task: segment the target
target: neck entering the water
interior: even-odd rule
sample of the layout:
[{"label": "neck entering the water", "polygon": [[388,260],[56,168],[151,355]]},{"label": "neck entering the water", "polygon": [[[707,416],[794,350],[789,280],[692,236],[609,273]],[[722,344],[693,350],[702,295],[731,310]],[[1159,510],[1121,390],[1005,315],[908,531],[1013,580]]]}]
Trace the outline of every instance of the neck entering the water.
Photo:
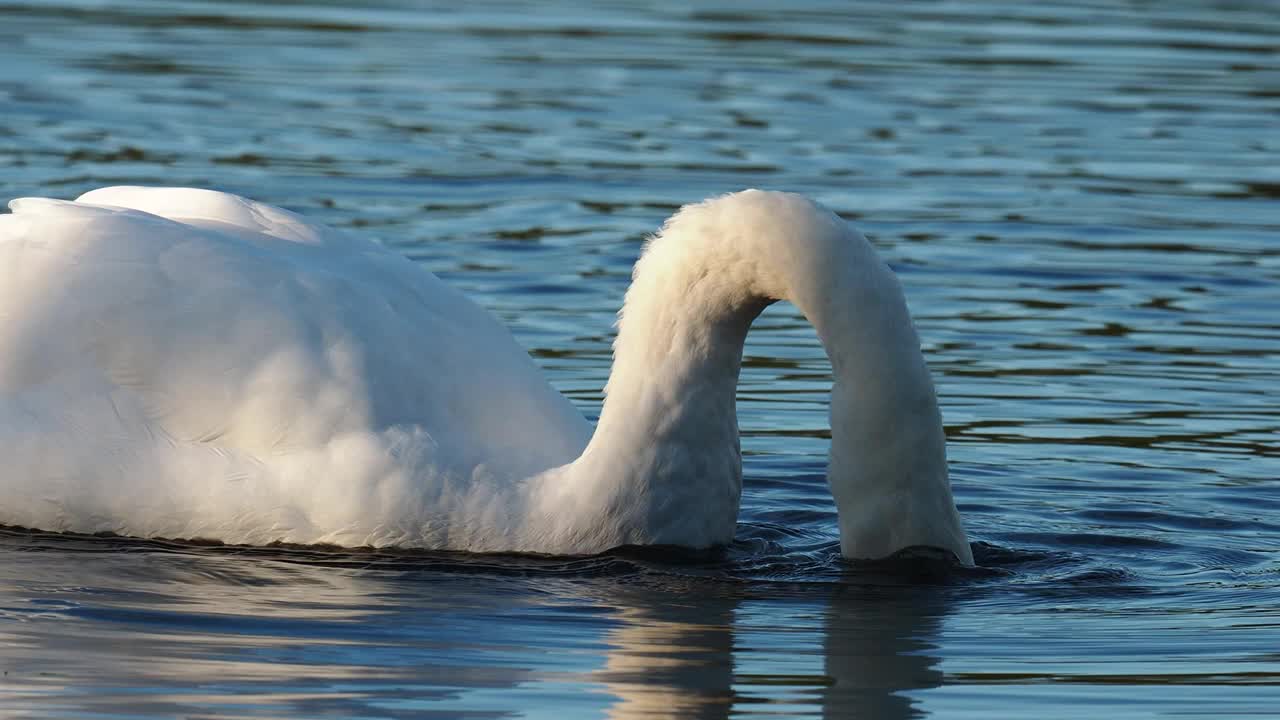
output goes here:
[{"label": "neck entering the water", "polygon": [[883,558],[908,547],[925,546],[950,550],[963,564],[972,564],[971,551],[951,492],[943,428],[935,389],[898,279],[861,235],[849,227],[843,240],[824,252],[825,260],[790,275],[803,281],[787,287],[786,295],[815,327],[832,365],[833,383],[830,410],[832,440],[827,479],[838,510],[842,555],[855,559]]},{"label": "neck entering the water", "polygon": [[748,191],[686,208],[671,219],[639,260],[622,312],[606,399],[595,434],[581,457],[563,470],[571,477],[545,496],[545,511],[590,521],[569,531],[572,543],[605,547],[627,544],[672,544],[703,548],[732,541],[741,491],[741,466],[735,400],[744,339],[752,321],[772,301],[790,299],[816,328],[832,365],[834,382],[831,410],[832,448],[827,478],[838,510],[842,553],[849,558],[880,558],[916,544],[944,548],[970,564],[971,555],[950,491],[942,427],[933,386],[897,279],[862,236],[833,214],[798,196]]}]

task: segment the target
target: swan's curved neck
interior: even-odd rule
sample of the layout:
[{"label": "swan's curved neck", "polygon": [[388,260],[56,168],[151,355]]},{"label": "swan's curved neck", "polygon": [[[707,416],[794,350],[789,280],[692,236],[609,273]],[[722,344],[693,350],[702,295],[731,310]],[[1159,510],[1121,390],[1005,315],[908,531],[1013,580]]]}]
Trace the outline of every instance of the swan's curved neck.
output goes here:
[{"label": "swan's curved neck", "polygon": [[585,495],[602,504],[587,510],[588,516],[610,518],[625,534],[601,544],[668,544],[699,547],[728,543],[736,525],[741,487],[741,467],[735,397],[744,340],[750,325],[769,300],[744,294],[736,300],[727,298],[696,247],[665,246],[666,238],[655,238],[638,264],[620,316],[612,369],[599,422],[587,449],[573,467],[575,485],[593,488]]},{"label": "swan's curved neck", "polygon": [[743,345],[750,324],[770,302],[791,300],[814,325],[832,362],[834,381],[831,415],[833,437],[829,479],[840,517],[842,551],[848,557],[882,557],[914,544],[952,549],[964,562],[971,559],[950,493],[943,436],[934,391],[897,280],[864,239],[833,214],[795,195],[749,191],[684,208],[651,240],[637,267],[620,316],[614,363],[598,427],[584,455],[571,466],[576,485],[590,484],[600,506],[592,509],[628,531],[617,542],[706,546],[731,541],[742,487],[735,399]]}]

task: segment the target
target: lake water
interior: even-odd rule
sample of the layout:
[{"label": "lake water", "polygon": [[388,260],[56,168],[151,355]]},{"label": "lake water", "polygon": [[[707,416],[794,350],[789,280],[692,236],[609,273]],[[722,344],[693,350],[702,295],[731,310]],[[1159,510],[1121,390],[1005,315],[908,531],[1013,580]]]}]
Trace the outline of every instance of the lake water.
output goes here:
[{"label": "lake water", "polygon": [[914,562],[868,567],[842,563],[824,474],[829,368],[814,334],[789,305],[769,309],[749,338],[739,399],[746,483],[736,542],[720,555],[693,557],[631,552],[572,559],[211,547],[0,531],[0,715],[10,718],[825,717],[1280,717],[1280,14],[1265,2],[1075,3],[892,2],[510,3],[182,2],[56,0],[0,4],[0,196],[67,196],[114,183],[194,185],[240,192],[383,241],[457,285],[508,323],[561,389],[594,418],[610,362],[611,325],[643,238],[680,204],[749,185],[806,192],[865,230],[903,279],[942,398],[955,492],[981,567],[970,572]]}]

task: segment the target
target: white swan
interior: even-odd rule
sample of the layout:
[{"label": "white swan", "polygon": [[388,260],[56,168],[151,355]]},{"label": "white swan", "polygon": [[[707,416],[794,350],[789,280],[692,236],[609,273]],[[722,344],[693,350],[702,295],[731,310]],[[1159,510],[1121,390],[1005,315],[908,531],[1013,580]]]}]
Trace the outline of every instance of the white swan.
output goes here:
[{"label": "white swan", "polygon": [[968,565],[973,559],[951,494],[937,400],[898,282],[862,236],[830,212],[797,195],[748,190],[683,208],[647,243],[621,313],[606,401],[596,430],[544,380],[528,355],[493,317],[432,275],[383,247],[238,196],[197,189],[116,187],[91,191],[74,202],[33,198],[13,201],[0,229],[0,525],[258,544],[278,542],[587,554],[627,544],[670,544],[701,548],[732,541],[739,506],[741,473],[735,394],[744,338],[753,319],[773,300],[790,299],[816,327],[833,365],[831,488],[838,511],[842,554],[851,558],[878,558],[915,544],[944,548]]}]

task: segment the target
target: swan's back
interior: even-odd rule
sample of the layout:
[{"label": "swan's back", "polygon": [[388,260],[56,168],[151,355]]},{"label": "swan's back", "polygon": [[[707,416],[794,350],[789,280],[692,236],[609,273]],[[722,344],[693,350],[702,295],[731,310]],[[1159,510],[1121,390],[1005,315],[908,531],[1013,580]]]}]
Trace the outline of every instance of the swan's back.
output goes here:
[{"label": "swan's back", "polygon": [[292,213],[224,193],[185,189],[107,188],[70,202],[34,198],[14,201],[12,215],[0,216],[0,450],[6,458],[0,524],[177,537],[206,536],[233,542],[307,542],[440,544],[431,533],[482,533],[484,528],[427,521],[453,505],[472,516],[507,511],[496,501],[507,483],[574,459],[589,438],[589,427],[566,400],[548,386],[528,356],[490,315],[428,273],[377,245],[306,221]]}]

